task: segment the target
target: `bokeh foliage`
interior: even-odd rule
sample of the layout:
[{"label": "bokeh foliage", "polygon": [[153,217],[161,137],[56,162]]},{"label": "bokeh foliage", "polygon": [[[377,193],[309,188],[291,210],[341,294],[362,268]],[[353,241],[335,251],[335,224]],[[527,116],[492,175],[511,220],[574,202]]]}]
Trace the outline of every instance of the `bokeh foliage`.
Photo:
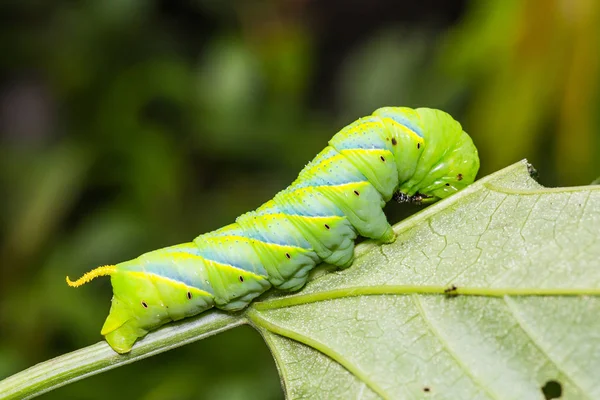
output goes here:
[{"label": "bokeh foliage", "polygon": [[[261,204],[294,179],[301,167],[318,152],[340,127],[382,105],[432,106],[445,109],[462,122],[481,150],[482,176],[526,156],[541,172],[541,182],[549,186],[587,184],[600,174],[600,79],[600,3],[593,0],[392,1],[269,1],[261,2],[198,0],[3,1],[0,7],[0,290],[0,378],[32,364],[97,341],[109,305],[110,283],[104,279],[77,291],[64,285],[64,275],[76,276],[97,265],[122,261],[148,250],[189,240],[198,234],[231,222],[235,216]],[[49,394],[43,398],[130,398],[161,399],[177,392],[177,398],[278,398],[282,396],[273,362],[259,334],[246,327],[78,383]],[[391,206],[387,210],[392,223],[414,209]]]}]

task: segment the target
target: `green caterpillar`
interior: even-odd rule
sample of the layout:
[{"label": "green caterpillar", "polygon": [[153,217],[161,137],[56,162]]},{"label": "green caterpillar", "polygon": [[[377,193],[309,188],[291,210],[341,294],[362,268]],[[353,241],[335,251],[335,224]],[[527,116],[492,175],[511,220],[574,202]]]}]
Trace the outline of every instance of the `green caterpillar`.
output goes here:
[{"label": "green caterpillar", "polygon": [[306,283],[308,272],[322,261],[346,269],[353,261],[354,240],[358,234],[389,244],[396,238],[381,208],[393,197],[404,202],[430,202],[447,197],[473,182],[479,168],[478,153],[471,139],[458,122],[442,111],[424,108],[385,107],[345,127],[332,138],[326,148],[300,172],[299,177],[287,188],[256,210],[238,217],[235,223],[197,237],[191,242],[152,251],[129,261],[97,268],[73,282],[67,277],[67,284],[77,287],[99,276],[110,275],[114,292],[110,312],[101,331],[112,348],[119,353],[129,352],[135,341],[163,324],[198,314],[212,307],[230,311],[243,309],[255,298],[272,287],[289,290],[299,290]]}]

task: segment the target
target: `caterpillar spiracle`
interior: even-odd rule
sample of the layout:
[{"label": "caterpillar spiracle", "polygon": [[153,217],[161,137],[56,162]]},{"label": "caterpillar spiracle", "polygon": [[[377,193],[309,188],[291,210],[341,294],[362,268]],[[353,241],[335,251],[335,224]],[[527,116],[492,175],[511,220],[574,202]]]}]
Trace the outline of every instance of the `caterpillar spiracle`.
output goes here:
[{"label": "caterpillar spiracle", "polygon": [[129,352],[135,341],[161,325],[201,313],[213,307],[231,311],[243,309],[255,298],[272,287],[293,291],[304,287],[309,271],[322,261],[343,268],[351,266],[356,235],[389,243],[395,241],[395,235],[382,210],[383,205],[393,198],[405,202],[430,202],[447,197],[473,182],[479,168],[478,152],[471,139],[458,122],[445,112],[427,108],[384,107],[350,124],[334,135],[326,148],[307,164],[293,183],[257,209],[242,215],[233,223],[217,230],[197,236],[193,241],[149,252],[129,261],[94,269],[75,281],[67,280],[69,286],[80,286],[99,276],[110,275],[114,294],[109,314],[100,332],[117,353]]}]

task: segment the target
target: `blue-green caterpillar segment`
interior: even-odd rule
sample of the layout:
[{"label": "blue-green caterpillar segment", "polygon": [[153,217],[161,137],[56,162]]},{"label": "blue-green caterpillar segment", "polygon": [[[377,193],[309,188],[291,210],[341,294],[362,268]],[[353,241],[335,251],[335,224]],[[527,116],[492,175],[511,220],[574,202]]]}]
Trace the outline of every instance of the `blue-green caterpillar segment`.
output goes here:
[{"label": "blue-green caterpillar segment", "polygon": [[66,280],[70,286],[79,286],[99,276],[110,275],[114,293],[110,312],[101,331],[112,348],[121,353],[129,352],[135,341],[161,325],[200,313],[212,307],[233,311],[243,309],[255,298],[272,287],[289,290],[298,290],[305,284],[309,271],[322,261],[344,268],[352,264],[355,238],[359,235],[386,243],[394,242],[395,236],[381,208],[394,196],[402,201],[434,201],[449,196],[473,182],[479,168],[478,153],[470,137],[462,129],[460,124],[442,111],[425,108],[384,107],[344,128],[331,139],[328,146],[309,162],[292,184],[256,210],[238,217],[234,223],[217,230],[199,236],[191,242],[153,251],[126,262],[97,268],[76,281]]}]

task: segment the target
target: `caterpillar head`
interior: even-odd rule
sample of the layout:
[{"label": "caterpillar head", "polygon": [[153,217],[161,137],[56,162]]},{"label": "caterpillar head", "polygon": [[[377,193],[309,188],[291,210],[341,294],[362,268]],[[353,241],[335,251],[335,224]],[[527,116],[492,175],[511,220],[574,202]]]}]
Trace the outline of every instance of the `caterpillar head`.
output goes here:
[{"label": "caterpillar head", "polygon": [[426,108],[415,109],[414,122],[419,126],[423,136],[423,148],[412,177],[400,185],[399,191],[410,196],[419,195],[425,203],[445,198],[473,183],[479,168],[479,159],[477,150],[468,134],[462,130],[461,125],[448,114],[442,111]]}]

